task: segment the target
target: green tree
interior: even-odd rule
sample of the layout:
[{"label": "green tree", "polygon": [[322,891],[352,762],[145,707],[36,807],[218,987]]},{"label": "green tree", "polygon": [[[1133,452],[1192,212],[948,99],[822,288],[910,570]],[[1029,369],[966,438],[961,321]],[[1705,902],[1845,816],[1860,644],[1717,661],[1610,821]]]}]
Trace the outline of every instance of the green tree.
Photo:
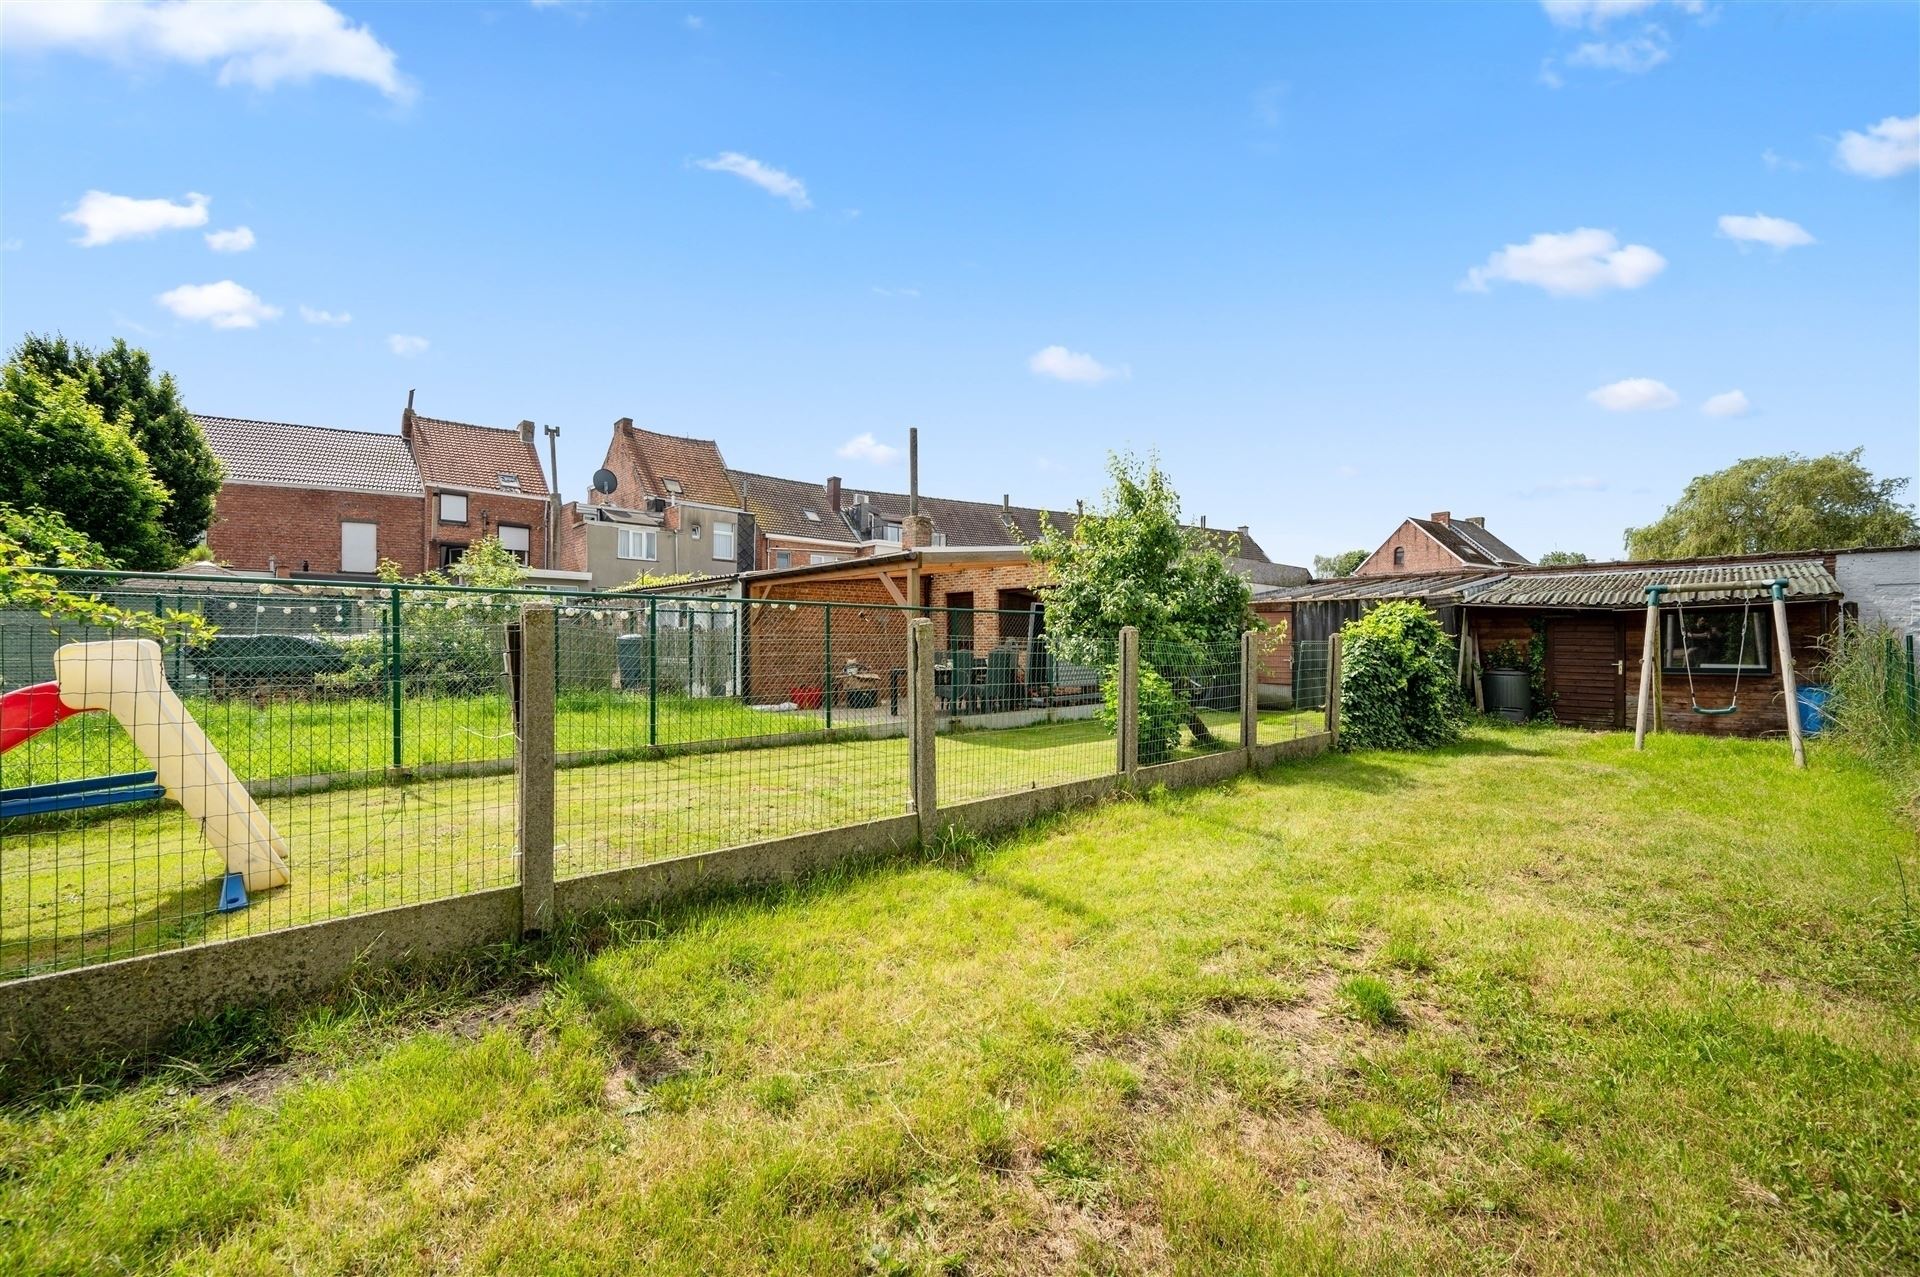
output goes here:
[{"label": "green tree", "polygon": [[1630,559],[1662,559],[1727,554],[1778,552],[1910,543],[1920,538],[1920,524],[1913,509],[1898,499],[1907,482],[1906,478],[1876,479],[1860,462],[1861,448],[1810,458],[1794,454],[1745,459],[1726,469],[1694,479],[1657,522],[1625,532]]},{"label": "green tree", "polygon": [[1385,602],[1362,617],[1346,623],[1341,629],[1340,741],[1342,748],[1418,749],[1443,744],[1458,738],[1465,710],[1453,672],[1453,646],[1435,614],[1417,601]]},{"label": "green tree", "polygon": [[[1238,551],[1237,537],[1210,543],[1205,533],[1181,525],[1179,498],[1156,460],[1111,453],[1108,464],[1110,486],[1100,507],[1077,519],[1070,534],[1046,521],[1032,557],[1048,568],[1052,579],[1045,593],[1046,632],[1053,650],[1070,662],[1095,666],[1111,664],[1119,631],[1130,624],[1139,630],[1143,666],[1182,672],[1207,669],[1244,630],[1260,626],[1251,609],[1251,587],[1229,569],[1226,560]],[[1200,717],[1188,710],[1188,726],[1198,741],[1212,740]]]},{"label": "green tree", "polygon": [[1314,576],[1323,579],[1348,577],[1370,556],[1370,552],[1362,549],[1354,549],[1327,556],[1314,555]]},{"label": "green tree", "polygon": [[51,379],[23,363],[10,363],[0,370],[0,496],[20,508],[38,507],[58,515],[97,546],[114,565],[137,570],[165,569],[175,562],[178,554],[160,523],[168,494],[151,472],[143,452],[121,423],[107,420],[87,398],[82,383],[74,378]]},{"label": "green tree", "polygon": [[99,546],[67,524],[59,515],[37,507],[22,509],[0,502],[0,609],[32,610],[52,619],[76,621],[86,625],[124,630],[159,638],[178,633],[195,642],[213,633],[213,628],[198,613],[169,610],[157,615],[147,608],[127,609],[110,603],[89,592],[90,579],[51,575],[40,568],[111,569],[113,564]]},{"label": "green tree", "polygon": [[1592,562],[1589,556],[1580,551],[1562,550],[1552,550],[1541,555],[1536,562],[1540,566],[1568,566],[1584,564]]},{"label": "green tree", "polygon": [[170,373],[155,374],[149,354],[117,337],[109,348],[97,352],[59,336],[27,335],[13,353],[12,360],[32,367],[54,381],[65,375],[81,382],[87,397],[107,420],[120,422],[146,455],[148,465],[170,498],[161,522],[178,556],[196,544],[211,524],[222,471],[200,427],[182,403],[178,386]]}]

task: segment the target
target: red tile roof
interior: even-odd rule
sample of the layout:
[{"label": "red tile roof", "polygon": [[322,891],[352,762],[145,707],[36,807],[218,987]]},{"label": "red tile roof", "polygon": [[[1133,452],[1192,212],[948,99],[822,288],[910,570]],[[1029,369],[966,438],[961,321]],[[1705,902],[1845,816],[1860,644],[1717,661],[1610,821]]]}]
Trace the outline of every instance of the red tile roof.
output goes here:
[{"label": "red tile roof", "polygon": [[[487,491],[515,492],[534,497],[545,497],[550,492],[537,450],[517,429],[504,429],[427,417],[416,413],[411,417],[413,452],[423,480],[430,486],[441,485]],[[502,483],[502,475],[516,476],[517,486]]]},{"label": "red tile roof", "polygon": [[[744,508],[715,441],[680,437],[637,428],[624,419],[615,425],[604,463],[619,479],[615,493],[605,496],[593,494],[592,501],[636,509],[644,497],[652,496],[731,509]],[[677,491],[667,486],[669,479],[678,485]]]}]

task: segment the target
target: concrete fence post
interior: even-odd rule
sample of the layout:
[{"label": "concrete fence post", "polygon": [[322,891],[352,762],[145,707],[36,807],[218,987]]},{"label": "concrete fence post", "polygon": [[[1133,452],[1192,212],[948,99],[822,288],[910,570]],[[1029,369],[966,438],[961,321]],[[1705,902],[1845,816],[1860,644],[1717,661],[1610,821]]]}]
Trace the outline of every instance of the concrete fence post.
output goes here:
[{"label": "concrete fence post", "polygon": [[1136,627],[1126,626],[1120,631],[1119,640],[1117,684],[1118,702],[1117,727],[1117,769],[1129,785],[1137,778],[1139,750],[1139,635]]},{"label": "concrete fence post", "polygon": [[1337,748],[1340,710],[1341,652],[1341,636],[1336,632],[1328,639],[1326,702],[1325,706],[1326,730],[1332,739],[1328,742],[1331,748]]},{"label": "concrete fence post", "polygon": [[908,621],[908,708],[911,805],[917,821],[919,839],[924,847],[936,837],[937,802],[935,657],[936,653],[935,622],[922,616]]},{"label": "concrete fence post", "polygon": [[1250,630],[1242,632],[1240,658],[1240,725],[1243,750],[1248,752],[1251,766],[1251,751],[1257,742],[1258,728],[1258,693],[1256,633]]},{"label": "concrete fence post", "polygon": [[551,604],[524,604],[518,628],[518,642],[509,644],[517,711],[515,727],[516,821],[523,934],[534,938],[551,927],[554,886],[556,710],[555,611]]}]

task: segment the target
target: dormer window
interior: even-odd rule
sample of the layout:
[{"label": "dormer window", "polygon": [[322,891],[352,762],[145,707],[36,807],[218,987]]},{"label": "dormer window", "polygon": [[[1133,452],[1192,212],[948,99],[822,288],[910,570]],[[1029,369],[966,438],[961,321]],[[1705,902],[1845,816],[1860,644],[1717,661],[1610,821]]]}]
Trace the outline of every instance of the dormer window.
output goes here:
[{"label": "dormer window", "polygon": [[671,478],[664,478],[662,481],[664,489],[670,494],[677,496],[683,494],[683,486],[678,480]]},{"label": "dormer window", "polygon": [[516,492],[521,490],[521,482],[519,476],[514,473],[498,473],[498,485],[501,490]]}]

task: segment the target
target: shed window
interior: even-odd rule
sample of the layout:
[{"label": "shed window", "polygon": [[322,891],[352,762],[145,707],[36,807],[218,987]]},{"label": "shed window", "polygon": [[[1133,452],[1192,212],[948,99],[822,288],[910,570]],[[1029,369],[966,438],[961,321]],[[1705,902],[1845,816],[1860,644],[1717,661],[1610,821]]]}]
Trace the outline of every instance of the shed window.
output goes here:
[{"label": "shed window", "polygon": [[1771,671],[1772,635],[1770,614],[1757,608],[1747,614],[1743,642],[1741,609],[1686,611],[1684,630],[1678,611],[1662,613],[1662,668],[1667,673],[1685,675],[1689,650],[1693,674],[1765,673]]}]

